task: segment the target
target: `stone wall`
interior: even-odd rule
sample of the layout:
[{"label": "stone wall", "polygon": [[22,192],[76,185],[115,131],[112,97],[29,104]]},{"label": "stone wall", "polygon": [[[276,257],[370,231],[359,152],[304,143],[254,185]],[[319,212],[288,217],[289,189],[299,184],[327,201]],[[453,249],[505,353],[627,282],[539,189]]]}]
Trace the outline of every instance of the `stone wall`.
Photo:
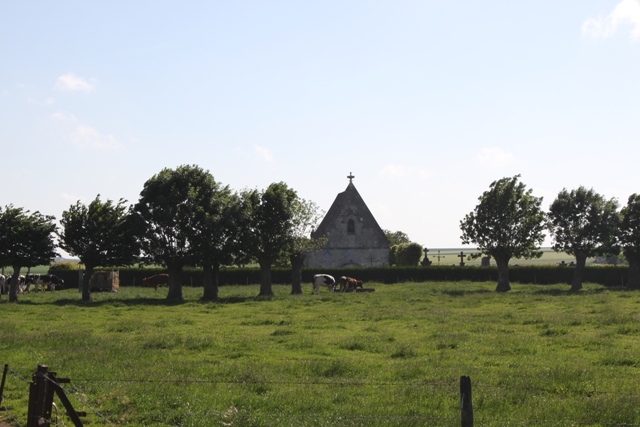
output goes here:
[{"label": "stone wall", "polygon": [[305,261],[305,266],[312,267],[316,267],[335,268],[353,266],[367,267],[376,266],[387,266],[389,263],[389,249],[325,249],[313,252],[308,255]]}]

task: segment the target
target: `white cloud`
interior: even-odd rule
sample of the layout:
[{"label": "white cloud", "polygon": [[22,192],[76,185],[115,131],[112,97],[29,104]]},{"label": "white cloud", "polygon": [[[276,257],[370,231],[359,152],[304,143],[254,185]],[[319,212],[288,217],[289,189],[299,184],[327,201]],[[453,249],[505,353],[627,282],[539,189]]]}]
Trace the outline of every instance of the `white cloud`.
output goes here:
[{"label": "white cloud", "polygon": [[90,92],[95,89],[95,85],[84,79],[72,73],[67,73],[69,74],[62,75],[57,78],[56,85],[56,89],[64,91],[77,91]]},{"label": "white cloud", "polygon": [[54,120],[62,122],[76,122],[78,121],[77,117],[70,113],[66,112],[57,112],[51,115]]},{"label": "white cloud", "polygon": [[516,159],[514,155],[501,149],[497,147],[484,147],[477,156],[477,160],[482,167],[487,167],[493,169],[498,169],[512,164],[516,162]]},{"label": "white cloud", "polygon": [[98,151],[119,151],[123,149],[123,145],[117,141],[113,135],[102,134],[94,128],[83,123],[73,114],[66,112],[57,112],[51,115],[52,119],[61,125],[65,132],[77,148],[82,149],[90,149]]},{"label": "white cloud", "polygon": [[391,163],[386,165],[380,170],[379,174],[380,178],[392,180],[399,179],[413,179],[424,180],[429,178],[431,174],[426,170],[411,166],[402,165]]},{"label": "white cloud", "polygon": [[267,163],[272,163],[274,162],[274,158],[271,152],[267,149],[263,147],[258,146],[254,146],[254,153],[258,155],[260,157]]},{"label": "white cloud", "polygon": [[111,135],[102,134],[92,127],[85,125],[78,125],[72,135],[72,139],[77,148],[83,149],[88,148],[100,151],[118,151],[122,149],[122,145]]},{"label": "white cloud", "polygon": [[622,0],[616,6],[613,11],[607,17],[591,18],[584,22],[582,26],[582,34],[585,36],[606,38],[611,36],[617,32],[619,28],[625,24],[631,25],[630,37],[634,40],[640,40],[640,0]]}]

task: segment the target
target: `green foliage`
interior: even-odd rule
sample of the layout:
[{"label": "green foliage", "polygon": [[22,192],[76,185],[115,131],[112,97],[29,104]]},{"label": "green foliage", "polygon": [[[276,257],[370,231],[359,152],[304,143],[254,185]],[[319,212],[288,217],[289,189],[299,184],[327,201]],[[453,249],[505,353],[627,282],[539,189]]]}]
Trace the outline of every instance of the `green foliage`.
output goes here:
[{"label": "green foliage", "polygon": [[0,266],[25,267],[33,267],[44,264],[48,264],[57,256],[56,249],[52,236],[56,229],[54,222],[56,217],[44,215],[39,212],[31,214],[22,208],[18,208],[8,205],[3,210],[0,206]]},{"label": "green foliage", "polygon": [[541,256],[540,247],[544,239],[544,234],[546,215],[541,209],[542,198],[533,196],[531,188],[527,190],[525,185],[519,181],[520,174],[510,178],[503,178],[491,183],[489,191],[485,191],[479,198],[479,203],[471,213],[467,214],[460,223],[462,244],[476,244],[481,252],[477,256],[488,255],[496,259],[500,258],[508,260],[513,257],[522,258],[533,258]]},{"label": "green foliage", "polygon": [[324,216],[324,211],[320,209],[318,205],[312,201],[306,200],[296,196],[292,204],[292,221],[290,246],[287,250],[288,254],[303,254],[318,249],[326,243],[326,237],[312,239],[311,234],[317,227]]},{"label": "green foliage", "polygon": [[618,252],[616,237],[620,219],[617,212],[618,203],[615,199],[607,200],[601,195],[590,189],[580,186],[579,188],[570,192],[563,189],[551,205],[549,211],[549,228],[553,241],[553,250],[560,251],[579,257],[590,257]]},{"label": "green foliage", "polygon": [[4,209],[0,208],[0,267],[11,266],[13,270],[13,284],[10,288],[10,301],[14,302],[18,301],[17,292],[17,281],[21,268],[26,267],[28,268],[50,263],[57,255],[56,250],[56,245],[53,239],[53,235],[56,229],[53,216],[47,216],[37,212],[30,214],[22,208],[15,208],[11,204]]},{"label": "green foliage", "polygon": [[142,238],[143,251],[153,263],[167,265],[165,266],[194,264],[193,242],[194,232],[202,226],[197,222],[202,220],[202,211],[210,200],[216,186],[210,173],[194,165],[183,165],[174,170],[166,168],[145,182],[139,201],[135,206],[135,210],[142,222],[146,231]]},{"label": "green foliage", "polygon": [[388,230],[383,230],[383,231],[390,243],[390,245],[397,245],[405,243],[411,243],[409,236],[405,233],[401,231],[395,231],[395,232]]},{"label": "green foliage", "polygon": [[401,266],[417,266],[423,254],[422,246],[417,243],[403,243],[393,246],[394,260],[396,265]]},{"label": "green foliage", "polygon": [[126,207],[126,201],[122,199],[116,205],[110,200],[102,202],[99,194],[89,205],[85,205],[79,201],[63,212],[61,221],[62,229],[58,234],[60,241],[60,246],[72,255],[77,256],[86,268],[86,272],[82,289],[82,299],[88,302],[91,298],[89,284],[92,273],[96,267],[114,267],[134,264],[140,252],[140,247],[138,237],[140,233],[135,219]]},{"label": "green foliage", "polygon": [[115,205],[111,200],[101,201],[98,194],[95,199],[87,205],[79,201],[63,212],[61,221],[62,229],[58,234],[61,248],[80,259],[81,263],[91,269],[98,266],[105,267],[114,267],[134,264],[140,251],[137,237],[138,231],[134,226],[134,222],[126,206],[126,201],[122,199]]},{"label": "green foliage", "polygon": [[[169,303],[152,289],[122,288],[118,294],[96,294],[94,303],[78,303],[74,288],[55,293],[23,295],[25,303],[2,306],[5,327],[0,330],[0,353],[13,372],[7,378],[0,421],[27,420],[28,393],[26,381],[41,363],[72,381],[67,390],[75,409],[89,411],[84,425],[171,426],[233,425],[269,426],[280,425],[372,427],[442,425],[460,425],[460,375],[472,377],[475,420],[488,427],[536,425],[637,425],[640,402],[636,378],[640,360],[640,330],[636,318],[640,295],[587,284],[583,293],[571,294],[562,286],[521,286],[509,295],[495,296],[490,282],[441,282],[387,286],[375,284],[376,292],[365,294],[323,293],[312,296],[307,285],[304,295],[289,297],[289,286],[274,286],[274,298],[256,301],[257,286],[222,287],[218,303],[200,303],[200,289],[185,288],[185,303]],[[71,424],[61,411],[59,424]]]},{"label": "green foliage", "polygon": [[619,231],[619,238],[623,251],[624,255],[627,259],[631,258],[640,259],[640,195],[633,193],[628,199],[628,203],[621,211],[621,221]]},{"label": "green foliage", "polygon": [[222,208],[219,195],[228,193],[228,189],[221,188],[210,173],[195,165],[182,165],[174,170],[166,168],[146,181],[135,210],[144,230],[141,241],[143,251],[151,262],[164,265],[169,269],[170,289],[167,299],[182,300],[181,276],[184,265],[193,265],[204,262],[202,256],[211,254],[200,253],[218,249],[215,245],[205,243],[205,237],[215,235],[214,229],[220,225],[216,218]]},{"label": "green foliage", "polygon": [[502,292],[510,290],[508,270],[508,263],[511,258],[538,258],[542,256],[540,246],[545,238],[544,234],[546,215],[541,209],[542,198],[533,196],[531,188],[527,190],[525,185],[519,181],[520,174],[510,178],[503,178],[491,183],[489,191],[485,191],[479,199],[479,203],[471,213],[467,214],[460,224],[462,232],[461,240],[463,244],[476,244],[480,252],[471,256],[478,257],[484,254],[495,259],[500,273],[496,290]]},{"label": "green foliage", "polygon": [[392,266],[397,264],[397,259],[396,257],[397,253],[398,245],[393,245],[390,247],[389,254],[389,265]]},{"label": "green foliage", "polygon": [[617,210],[618,204],[615,199],[607,200],[592,189],[588,190],[582,186],[569,192],[565,188],[560,192],[550,207],[549,214],[549,227],[553,240],[553,250],[561,251],[575,256],[577,265],[572,283],[572,290],[577,291],[582,288],[583,274],[586,258],[597,255],[616,254],[620,251],[617,243],[618,229],[620,218]]},{"label": "green foliage", "polygon": [[242,225],[239,244],[245,254],[241,259],[257,259],[261,267],[263,275],[260,295],[271,295],[271,265],[289,251],[294,244],[294,225],[295,209],[300,206],[296,192],[284,183],[271,183],[267,189],[261,192],[254,190],[245,191],[241,195],[246,212],[250,213]]},{"label": "green foliage", "polygon": [[56,274],[52,272],[55,271],[73,271],[77,272],[79,270],[80,264],[76,262],[53,262],[49,268],[49,274]]},{"label": "green foliage", "polygon": [[633,194],[629,197],[627,205],[621,210],[621,222],[618,237],[623,250],[623,253],[629,265],[630,270],[627,285],[629,289],[640,289],[640,195]]}]

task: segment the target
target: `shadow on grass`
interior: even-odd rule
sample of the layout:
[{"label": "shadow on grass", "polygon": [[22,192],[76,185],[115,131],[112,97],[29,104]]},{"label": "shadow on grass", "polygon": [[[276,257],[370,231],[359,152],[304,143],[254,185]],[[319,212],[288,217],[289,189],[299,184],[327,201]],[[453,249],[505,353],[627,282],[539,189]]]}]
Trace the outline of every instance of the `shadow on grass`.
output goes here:
[{"label": "shadow on grass", "polygon": [[440,292],[445,295],[454,296],[474,295],[481,294],[488,294],[495,293],[495,291],[486,289],[478,289],[474,290],[444,290]]},{"label": "shadow on grass", "polygon": [[577,291],[572,291],[570,288],[566,289],[560,289],[556,288],[548,289],[542,289],[532,292],[536,295],[563,296],[583,296],[602,293],[607,292],[618,292],[623,291],[623,289],[617,288],[609,288],[601,287],[603,288],[590,289],[586,290],[584,289]]},{"label": "shadow on grass", "polygon": [[178,306],[193,303],[200,303],[204,305],[209,304],[236,304],[256,300],[256,297],[245,296],[229,296],[231,297],[220,298],[216,301],[202,300],[172,300],[153,298],[143,298],[141,297],[135,298],[102,300],[100,301],[84,302],[79,299],[62,299],[51,302],[40,302],[28,301],[20,302],[20,304],[42,305],[49,304],[60,306],[94,307],[111,306]]}]

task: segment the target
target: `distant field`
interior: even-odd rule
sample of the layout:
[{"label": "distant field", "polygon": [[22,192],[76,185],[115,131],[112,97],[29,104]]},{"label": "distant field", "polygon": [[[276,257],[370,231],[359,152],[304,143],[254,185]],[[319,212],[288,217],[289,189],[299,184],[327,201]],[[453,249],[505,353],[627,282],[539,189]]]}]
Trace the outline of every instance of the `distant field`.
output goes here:
[{"label": "distant field", "polygon": [[0,363],[11,367],[5,390],[5,406],[0,405],[0,422],[25,425],[28,383],[37,364],[45,364],[72,382],[64,385],[76,409],[90,412],[85,425],[168,426],[367,426],[460,426],[459,377],[468,374],[472,381],[476,426],[627,426],[640,424],[640,391],[636,383],[640,364],[640,293],[613,290],[587,283],[583,292],[569,294],[567,285],[543,286],[513,284],[511,293],[495,294],[495,283],[442,283],[366,284],[376,292],[352,294],[330,293],[323,289],[321,295],[311,295],[308,284],[301,296],[289,296],[289,286],[274,286],[274,298],[256,298],[258,286],[222,286],[220,303],[201,303],[202,288],[184,288],[185,303],[167,303],[165,289],[123,288],[120,293],[94,294],[96,302],[83,304],[77,291],[22,295],[18,304],[0,303],[4,327],[0,329]]},{"label": "distant field", "polygon": [[[481,265],[481,259],[468,260],[466,255],[479,252],[474,249],[448,248],[446,249],[437,249],[429,250],[429,258],[435,266],[439,263],[442,265],[459,265],[460,261],[460,255],[461,250],[465,255],[465,263],[468,265]],[[537,259],[519,259],[515,258],[510,261],[510,265],[533,265],[558,264],[562,262],[569,263],[576,260],[575,258],[564,253],[558,253],[549,248],[542,248],[543,256]],[[593,262],[593,259],[588,259],[587,264]],[[438,254],[442,258],[438,262]],[[495,265],[495,261],[491,260],[492,265]]]}]

